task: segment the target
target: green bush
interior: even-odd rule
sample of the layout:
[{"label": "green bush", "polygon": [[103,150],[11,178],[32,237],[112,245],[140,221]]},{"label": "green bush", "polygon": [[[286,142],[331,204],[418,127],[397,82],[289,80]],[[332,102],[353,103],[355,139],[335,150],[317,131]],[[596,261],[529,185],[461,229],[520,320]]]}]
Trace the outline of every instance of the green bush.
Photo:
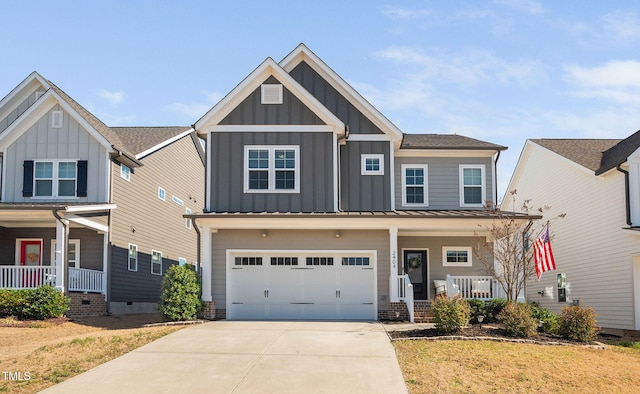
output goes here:
[{"label": "green bush", "polygon": [[558,330],[559,326],[559,316],[548,309],[543,307],[533,306],[533,318],[539,322],[539,331],[551,334],[556,334]]},{"label": "green bush", "polygon": [[559,334],[566,338],[586,342],[593,340],[597,335],[598,331],[595,311],[592,307],[586,308],[578,306],[567,306],[562,310],[562,314],[560,320]]},{"label": "green bush", "polygon": [[534,336],[537,332],[538,323],[533,317],[532,308],[530,305],[522,303],[507,303],[498,316],[498,320],[503,324],[506,334],[510,336],[522,338],[528,338]]},{"label": "green bush", "polygon": [[432,305],[432,310],[434,317],[435,328],[440,332],[447,333],[451,333],[460,331],[462,327],[466,326],[469,322],[470,318],[470,309],[469,305],[464,299],[456,297],[450,299],[444,296],[437,296]]},{"label": "green bush", "polygon": [[489,323],[494,323],[498,321],[498,316],[503,309],[507,303],[507,299],[492,299],[487,301],[485,305],[485,317],[484,322]]},{"label": "green bush", "polygon": [[201,289],[198,275],[190,266],[186,265],[182,266],[172,265],[166,273],[162,283],[162,289],[160,301],[158,309],[162,317],[165,321],[181,321],[197,319],[203,308],[203,304],[200,299]]},{"label": "green bush", "polygon": [[[479,323],[478,316],[483,315],[481,316],[486,316],[485,306],[485,302],[481,300],[475,299],[468,299],[467,302],[470,308],[470,323],[475,324]],[[484,319],[483,322],[487,322]]]},{"label": "green bush", "polygon": [[14,316],[19,319],[28,320],[41,320],[49,318],[62,316],[68,309],[70,300],[57,290],[51,286],[44,286],[34,289],[12,290],[0,290],[0,317]]}]

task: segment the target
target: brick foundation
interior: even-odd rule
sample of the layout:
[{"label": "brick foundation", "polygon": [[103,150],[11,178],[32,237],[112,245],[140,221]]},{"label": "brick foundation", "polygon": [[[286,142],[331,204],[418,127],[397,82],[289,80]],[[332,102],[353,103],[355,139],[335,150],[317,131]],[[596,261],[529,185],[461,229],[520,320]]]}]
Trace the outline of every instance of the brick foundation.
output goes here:
[{"label": "brick foundation", "polygon": [[204,302],[203,317],[204,319],[209,320],[216,320],[216,313],[215,302],[211,301],[207,302]]},{"label": "brick foundation", "polygon": [[[379,311],[379,319],[383,320],[400,321],[409,321],[409,313],[407,307],[405,303],[401,301],[402,302],[390,302],[388,309],[386,312],[386,317],[384,314],[385,311]],[[382,317],[380,312],[383,312]]]},{"label": "brick foundation", "polygon": [[104,294],[71,292],[67,294],[71,300],[69,308],[66,314],[69,317],[103,316],[107,315],[107,308]]}]

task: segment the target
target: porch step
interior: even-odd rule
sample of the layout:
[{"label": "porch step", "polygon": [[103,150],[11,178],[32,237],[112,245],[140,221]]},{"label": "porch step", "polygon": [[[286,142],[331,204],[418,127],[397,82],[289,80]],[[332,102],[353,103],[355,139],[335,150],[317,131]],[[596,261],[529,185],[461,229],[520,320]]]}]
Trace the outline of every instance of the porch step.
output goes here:
[{"label": "porch step", "polygon": [[414,301],[414,323],[433,323],[433,318],[430,301]]}]

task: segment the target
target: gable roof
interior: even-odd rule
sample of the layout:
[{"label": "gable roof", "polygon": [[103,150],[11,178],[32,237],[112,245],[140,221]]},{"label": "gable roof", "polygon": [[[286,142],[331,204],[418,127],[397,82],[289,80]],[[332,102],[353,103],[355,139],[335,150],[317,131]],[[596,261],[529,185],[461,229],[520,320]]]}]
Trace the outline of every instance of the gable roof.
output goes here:
[{"label": "gable roof", "polygon": [[599,175],[627,161],[629,157],[640,147],[640,131],[638,131],[621,141],[611,148],[604,152],[599,168],[596,170],[595,174]]},{"label": "gable roof", "polygon": [[404,134],[401,146],[401,149],[450,149],[493,150],[506,150],[507,147],[455,134]]},{"label": "gable roof", "polygon": [[595,172],[601,168],[604,153],[622,140],[616,139],[532,139],[531,141],[560,155],[574,162]]},{"label": "gable roof", "polygon": [[166,145],[187,134],[193,130],[190,126],[172,126],[170,127],[112,127],[111,130],[127,148],[131,152],[138,158],[143,154],[154,148],[159,148]]}]

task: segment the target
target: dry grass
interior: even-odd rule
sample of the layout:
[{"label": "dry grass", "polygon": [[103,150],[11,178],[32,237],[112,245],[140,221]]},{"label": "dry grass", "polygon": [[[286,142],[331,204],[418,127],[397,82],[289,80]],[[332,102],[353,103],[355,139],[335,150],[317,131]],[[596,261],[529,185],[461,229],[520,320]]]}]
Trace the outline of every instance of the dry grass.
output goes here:
[{"label": "dry grass", "polygon": [[[0,330],[0,392],[21,393],[34,393],[67,379],[170,333],[179,330],[184,326],[142,327],[147,323],[159,322],[158,316],[153,315],[139,315],[135,316],[89,318],[74,322],[35,322],[26,326],[17,323],[12,327],[12,321],[3,321]],[[24,372],[29,372],[30,379],[21,381],[9,380],[4,372],[21,372],[20,377],[24,378]]]},{"label": "dry grass", "polygon": [[410,393],[577,393],[637,393],[640,386],[640,350],[612,346],[605,350],[560,346],[547,346],[487,341],[397,341],[394,345]]}]

